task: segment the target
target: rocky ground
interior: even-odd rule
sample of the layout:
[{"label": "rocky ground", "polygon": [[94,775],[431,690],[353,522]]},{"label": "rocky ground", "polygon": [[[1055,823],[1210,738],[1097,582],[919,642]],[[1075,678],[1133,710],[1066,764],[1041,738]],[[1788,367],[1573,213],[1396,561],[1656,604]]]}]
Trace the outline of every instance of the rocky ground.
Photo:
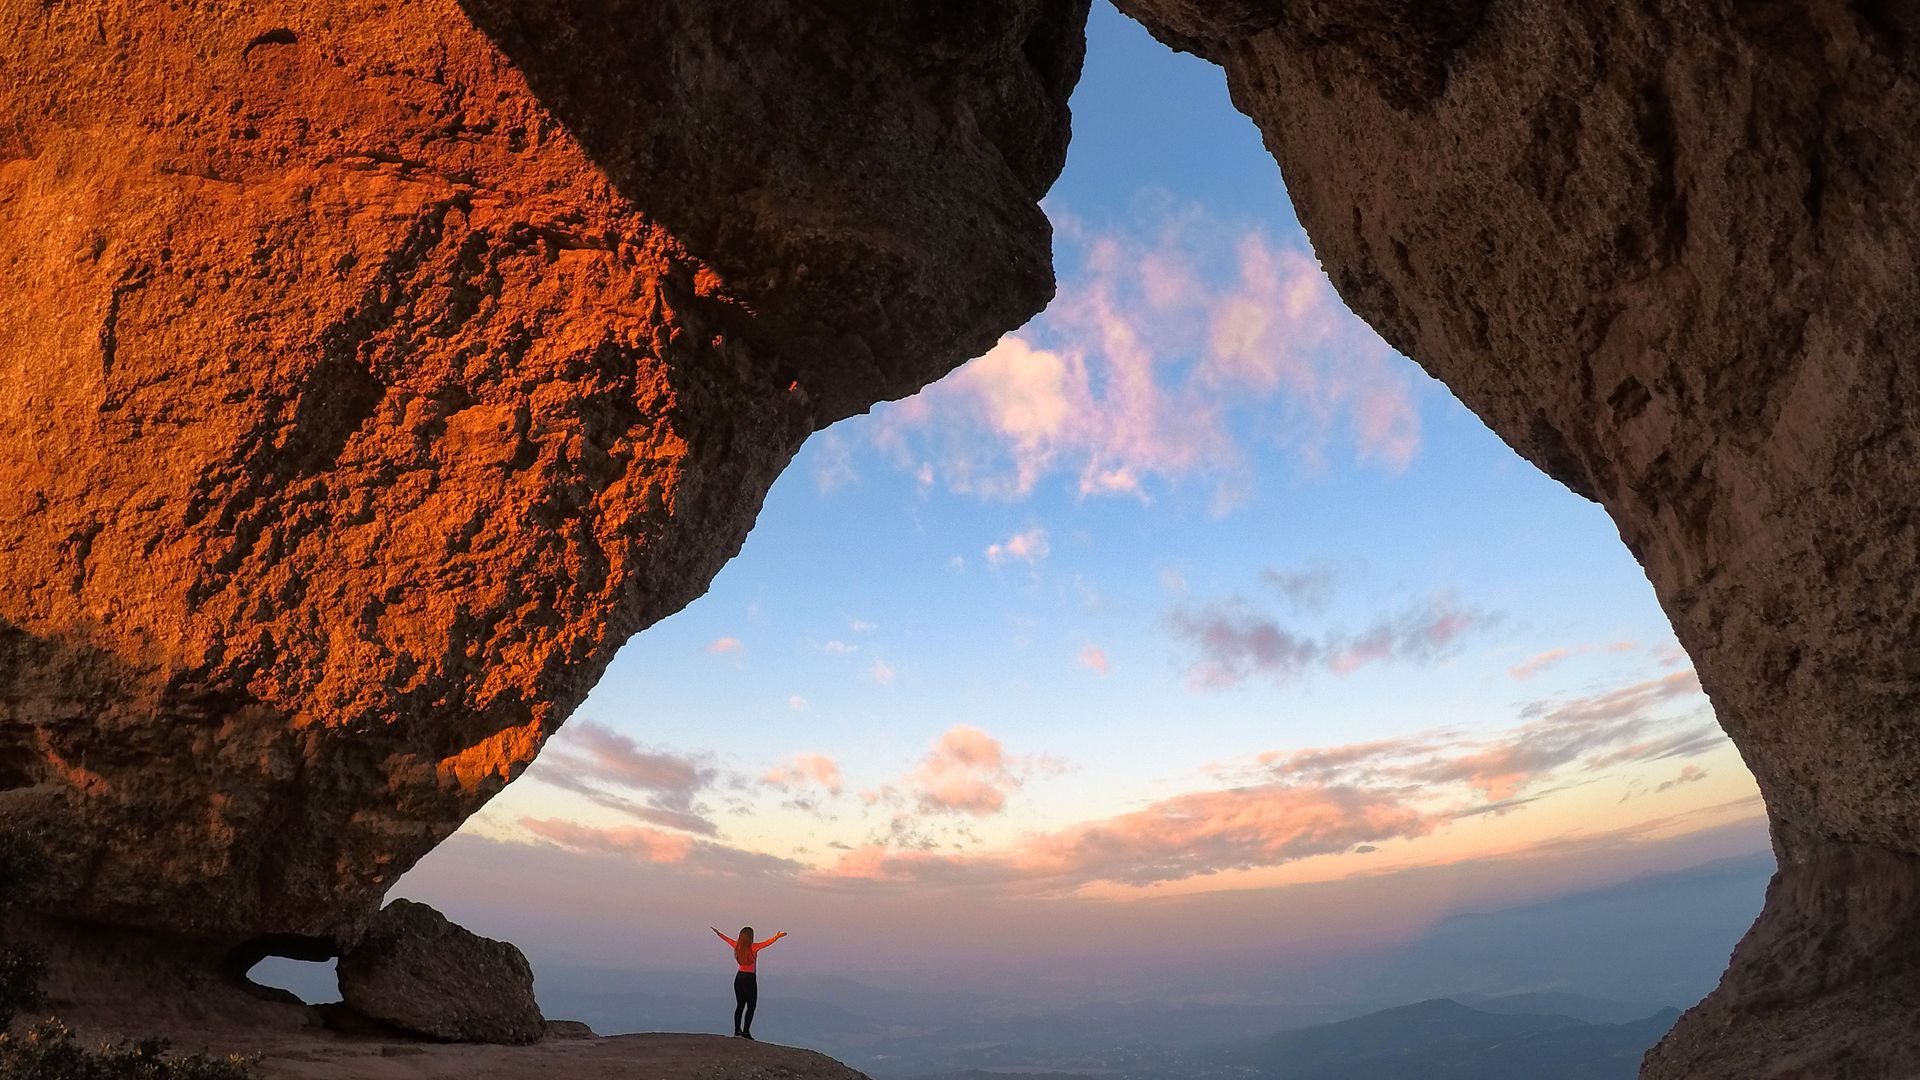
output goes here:
[{"label": "rocky ground", "polygon": [[515,1047],[386,1040],[321,1032],[278,1040],[253,1048],[262,1055],[259,1072],[268,1080],[542,1080],[865,1080],[864,1074],[812,1051],[714,1035],[657,1033],[601,1037],[550,1037],[532,1045]]}]

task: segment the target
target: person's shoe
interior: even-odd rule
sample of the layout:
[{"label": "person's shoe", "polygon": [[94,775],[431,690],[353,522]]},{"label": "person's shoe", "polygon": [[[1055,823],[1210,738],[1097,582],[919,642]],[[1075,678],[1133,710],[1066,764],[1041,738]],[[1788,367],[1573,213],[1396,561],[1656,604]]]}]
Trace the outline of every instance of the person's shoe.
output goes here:
[{"label": "person's shoe", "polygon": [[750,1041],[755,1041],[753,1036],[749,1033],[745,1032],[741,1032],[741,1037],[746,1039]]}]

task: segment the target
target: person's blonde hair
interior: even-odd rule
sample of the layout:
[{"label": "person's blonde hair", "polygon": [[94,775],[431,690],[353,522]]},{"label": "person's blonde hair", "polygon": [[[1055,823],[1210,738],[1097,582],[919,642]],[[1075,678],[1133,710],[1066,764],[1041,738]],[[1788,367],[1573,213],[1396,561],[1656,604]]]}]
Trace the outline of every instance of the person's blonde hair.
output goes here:
[{"label": "person's blonde hair", "polygon": [[735,948],[736,961],[742,965],[751,962],[753,957],[754,931],[750,925],[742,928],[739,934]]}]

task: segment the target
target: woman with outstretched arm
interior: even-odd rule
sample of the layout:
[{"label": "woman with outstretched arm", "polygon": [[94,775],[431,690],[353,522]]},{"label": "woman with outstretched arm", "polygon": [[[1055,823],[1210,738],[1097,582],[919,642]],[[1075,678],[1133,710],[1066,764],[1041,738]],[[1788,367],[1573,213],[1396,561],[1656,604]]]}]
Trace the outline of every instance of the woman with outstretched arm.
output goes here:
[{"label": "woman with outstretched arm", "polygon": [[755,944],[753,927],[742,927],[737,939],[729,937],[716,928],[710,927],[718,937],[732,947],[738,968],[734,982],[736,1005],[734,1013],[734,1036],[752,1040],[751,1025],[757,1004],[757,954],[787,935],[784,931],[776,933],[774,938]]}]

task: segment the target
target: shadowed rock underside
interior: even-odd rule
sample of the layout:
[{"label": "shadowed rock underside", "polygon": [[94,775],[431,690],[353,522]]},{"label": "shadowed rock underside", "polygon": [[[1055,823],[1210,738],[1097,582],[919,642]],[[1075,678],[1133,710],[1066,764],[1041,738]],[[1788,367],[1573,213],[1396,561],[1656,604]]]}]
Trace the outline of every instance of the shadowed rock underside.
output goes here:
[{"label": "shadowed rock underside", "polygon": [[1439,3],[1120,0],[1162,39],[1222,64],[1238,106],[1259,123],[1307,231],[1342,296],[1393,344],[1437,376],[1526,458],[1607,509],[1650,578],[1718,713],[1765,793],[1781,868],[1760,921],[1736,952],[1724,983],[1648,1057],[1646,1077],[1889,1076],[1920,1068],[1912,989],[1920,973],[1920,651],[1919,435],[1920,241],[1920,6],[1910,2],[1659,0],[1559,4],[1458,0]]}]

